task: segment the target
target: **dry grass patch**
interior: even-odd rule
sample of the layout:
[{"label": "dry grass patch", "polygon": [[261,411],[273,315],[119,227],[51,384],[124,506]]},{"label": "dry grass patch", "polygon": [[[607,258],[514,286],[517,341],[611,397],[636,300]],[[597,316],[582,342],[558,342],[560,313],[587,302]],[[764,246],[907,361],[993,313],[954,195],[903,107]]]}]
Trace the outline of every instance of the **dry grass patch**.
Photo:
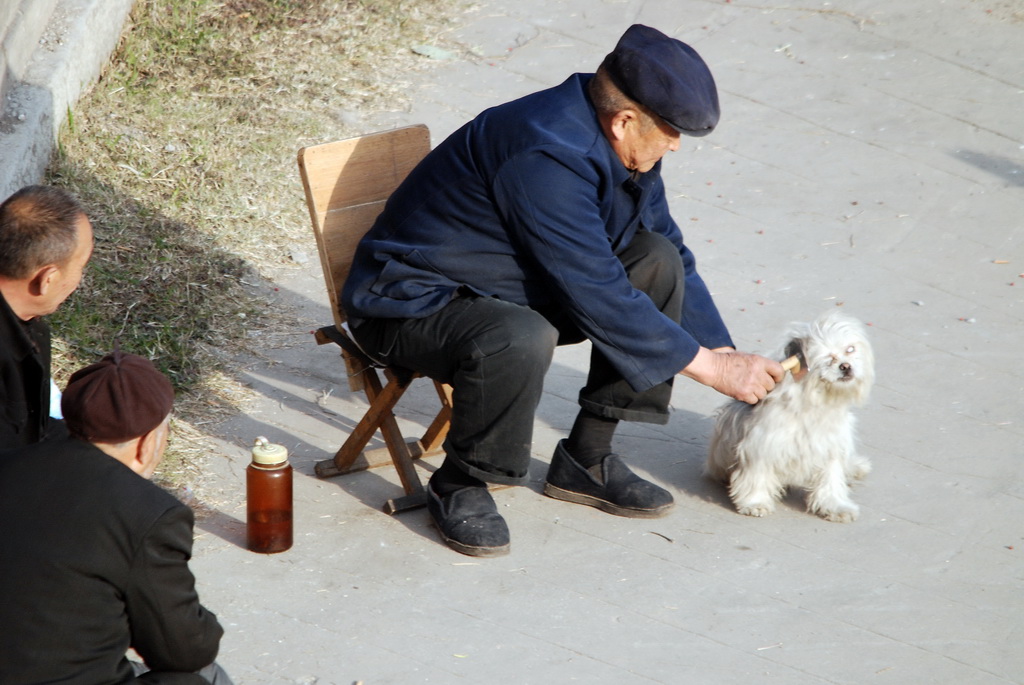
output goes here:
[{"label": "dry grass patch", "polygon": [[288,327],[287,314],[266,307],[268,287],[262,275],[271,265],[288,263],[292,244],[309,244],[307,216],[295,166],[295,152],[304,145],[359,133],[359,113],[403,106],[404,75],[431,65],[409,49],[416,44],[444,45],[443,36],[458,3],[430,0],[329,1],[317,0],[138,0],[117,50],[99,83],[69,113],[47,180],[71,189],[85,205],[96,229],[96,251],[81,287],[54,316],[56,377],[62,385],[70,372],[120,343],[122,349],[151,357],[172,379],[178,391],[176,428],[165,472],[189,481],[191,452],[204,452],[202,432],[194,429],[196,422],[244,407],[246,392],[230,375],[230,356],[259,334]]}]

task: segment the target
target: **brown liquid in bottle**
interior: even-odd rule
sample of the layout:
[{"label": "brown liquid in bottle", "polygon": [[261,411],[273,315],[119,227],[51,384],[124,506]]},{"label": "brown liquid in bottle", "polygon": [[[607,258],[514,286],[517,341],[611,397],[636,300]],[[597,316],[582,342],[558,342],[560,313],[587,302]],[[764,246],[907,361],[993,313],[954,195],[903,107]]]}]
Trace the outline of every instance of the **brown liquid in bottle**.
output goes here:
[{"label": "brown liquid in bottle", "polygon": [[247,548],[253,552],[272,553],[285,551],[293,545],[292,489],[293,471],[287,460],[287,452],[282,446],[269,444],[265,438],[259,438],[253,449],[253,460],[246,470],[247,506]]}]

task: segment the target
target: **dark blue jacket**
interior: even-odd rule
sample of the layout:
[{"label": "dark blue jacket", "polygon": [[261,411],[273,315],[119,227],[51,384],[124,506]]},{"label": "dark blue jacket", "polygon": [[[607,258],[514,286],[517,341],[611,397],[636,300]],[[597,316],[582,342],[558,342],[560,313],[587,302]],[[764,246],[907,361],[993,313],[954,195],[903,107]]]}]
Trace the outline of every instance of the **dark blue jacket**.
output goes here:
[{"label": "dark blue jacket", "polygon": [[[368,318],[421,318],[437,311],[464,285],[480,294],[536,308],[558,303],[579,328],[638,391],[670,379],[693,359],[701,344],[709,348],[733,345],[727,330],[669,212],[659,165],[634,181],[605,138],[585,90],[591,74],[575,74],[561,85],[485,111],[453,134],[427,156],[392,195],[378,220],[359,246],[343,294],[342,304],[352,324]],[[682,326],[661,314],[648,297],[632,287],[614,251],[626,246],[638,230],[657,231],[677,244],[687,272]]]}]

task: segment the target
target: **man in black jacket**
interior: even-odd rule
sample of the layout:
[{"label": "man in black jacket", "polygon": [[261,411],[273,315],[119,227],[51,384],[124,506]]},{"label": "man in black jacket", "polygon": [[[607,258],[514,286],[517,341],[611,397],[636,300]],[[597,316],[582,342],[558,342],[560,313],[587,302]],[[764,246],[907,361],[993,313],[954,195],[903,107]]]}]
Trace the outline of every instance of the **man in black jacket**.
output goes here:
[{"label": "man in black jacket", "polygon": [[44,317],[54,311],[78,286],[93,249],[93,234],[91,224],[77,201],[65,191],[57,187],[29,186],[15,193],[0,205],[0,444],[6,448],[26,445],[66,434],[63,423],[51,417],[50,331]]},{"label": "man in black jacket", "polygon": [[[93,685],[134,682],[230,685],[230,678],[214,663],[223,631],[215,616],[200,605],[189,563],[193,538],[193,512],[149,479],[164,453],[174,395],[170,382],[143,357],[116,352],[72,375],[61,401],[71,439],[44,442],[6,452],[0,460],[0,519],[4,527],[0,547],[0,679],[6,685],[53,682]],[[125,657],[130,647],[145,661],[144,666]]]}]

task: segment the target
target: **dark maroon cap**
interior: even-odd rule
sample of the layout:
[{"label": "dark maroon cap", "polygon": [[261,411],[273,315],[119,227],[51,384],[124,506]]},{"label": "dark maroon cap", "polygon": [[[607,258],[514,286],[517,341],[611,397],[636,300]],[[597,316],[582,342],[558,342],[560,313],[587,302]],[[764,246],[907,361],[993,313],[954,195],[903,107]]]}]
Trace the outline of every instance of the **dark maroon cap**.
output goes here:
[{"label": "dark maroon cap", "polygon": [[92,442],[114,443],[123,442],[143,436],[158,426],[170,413],[175,399],[172,384],[148,359],[116,350],[98,362],[78,370],[72,375],[62,396],[62,411],[69,431],[73,436]]},{"label": "dark maroon cap", "polygon": [[606,56],[603,65],[614,82],[627,96],[651,110],[680,133],[691,136],[704,136],[711,132],[718,123],[720,112],[716,86],[709,68],[694,49],[681,41],[669,37],[657,30],[640,24],[634,24],[624,33],[613,51]]}]

